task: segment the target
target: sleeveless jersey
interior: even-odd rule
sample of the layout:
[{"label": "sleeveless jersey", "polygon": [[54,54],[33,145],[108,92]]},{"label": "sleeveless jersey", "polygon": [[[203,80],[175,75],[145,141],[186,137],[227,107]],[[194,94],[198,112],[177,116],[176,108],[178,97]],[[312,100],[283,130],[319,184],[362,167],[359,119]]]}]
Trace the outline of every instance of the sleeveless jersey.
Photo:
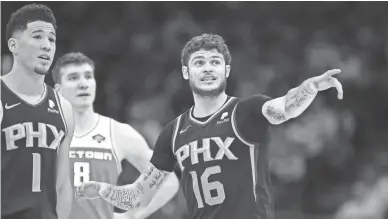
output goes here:
[{"label": "sleeveless jersey", "polygon": [[67,129],[58,95],[54,89],[46,85],[46,92],[45,96],[41,102],[35,105],[31,105],[20,98],[7,87],[3,81],[1,81],[1,98],[4,115],[1,125],[1,198],[1,212],[2,218],[39,219],[53,219],[57,218],[56,206],[57,200],[56,192],[57,162],[57,151],[65,136]]},{"label": "sleeveless jersey", "polygon": [[174,154],[182,172],[181,183],[184,194],[186,198],[190,217],[192,219],[251,219],[258,218],[257,213],[257,197],[255,187],[258,181],[261,176],[265,176],[268,174],[257,174],[257,163],[260,158],[259,149],[259,144],[253,144],[246,141],[241,136],[236,126],[235,111],[237,105],[241,99],[232,96],[220,109],[204,122],[195,119],[192,115],[192,108],[177,118],[172,141],[172,150]]},{"label": "sleeveless jersey", "polygon": [[[115,121],[107,117],[100,115],[99,116],[97,124],[87,133],[81,136],[74,135],[69,151],[71,180],[74,190],[76,186],[80,186],[82,182],[93,181],[105,182],[111,184],[116,184],[119,174],[121,171],[121,165],[115,149],[115,144],[112,133],[112,126]],[[102,199],[88,200],[83,200],[81,206],[74,198],[71,213],[69,218],[74,219],[111,219],[113,214],[113,206]]]}]

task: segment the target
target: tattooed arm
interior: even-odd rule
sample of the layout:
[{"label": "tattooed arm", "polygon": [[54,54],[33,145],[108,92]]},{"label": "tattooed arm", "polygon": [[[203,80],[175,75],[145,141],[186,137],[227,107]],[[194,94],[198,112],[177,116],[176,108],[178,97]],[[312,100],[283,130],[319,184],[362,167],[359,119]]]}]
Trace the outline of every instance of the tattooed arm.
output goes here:
[{"label": "tattooed arm", "polygon": [[76,195],[79,199],[93,199],[101,197],[108,202],[117,207],[126,210],[137,210],[143,208],[148,205],[166,178],[173,170],[176,160],[172,150],[171,143],[175,122],[173,121],[168,124],[162,131],[157,140],[154,149],[150,164],[148,166],[134,183],[121,186],[117,186],[105,183],[92,181],[83,183],[80,187],[77,188]]},{"label": "tattooed arm", "polygon": [[336,88],[338,92],[338,98],[342,99],[343,92],[341,83],[337,79],[332,77],[332,75],[337,74],[342,71],[335,69],[334,70],[330,70],[319,76],[308,79],[305,81],[298,87],[291,89],[285,96],[270,100],[263,104],[262,111],[263,114],[267,119],[270,123],[275,125],[280,124],[290,119],[298,116],[305,111],[312,102],[317,95],[318,91],[322,91],[332,87]]},{"label": "tattooed arm", "polygon": [[142,173],[140,177],[134,183],[129,185],[119,186],[107,185],[100,188],[99,192],[101,197],[113,205],[119,208],[127,210],[133,210],[141,208],[147,206],[162,184],[169,172],[165,171],[159,170],[152,164],[150,164],[146,171]]}]

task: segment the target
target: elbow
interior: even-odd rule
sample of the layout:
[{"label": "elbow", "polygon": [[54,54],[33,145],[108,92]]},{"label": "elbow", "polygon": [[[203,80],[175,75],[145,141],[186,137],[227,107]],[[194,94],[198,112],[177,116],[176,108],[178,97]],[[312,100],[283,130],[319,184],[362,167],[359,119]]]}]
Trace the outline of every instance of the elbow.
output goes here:
[{"label": "elbow", "polygon": [[170,184],[169,188],[170,188],[171,193],[175,194],[174,195],[178,192],[179,188],[179,181],[175,173],[171,173],[170,180],[171,181]]}]

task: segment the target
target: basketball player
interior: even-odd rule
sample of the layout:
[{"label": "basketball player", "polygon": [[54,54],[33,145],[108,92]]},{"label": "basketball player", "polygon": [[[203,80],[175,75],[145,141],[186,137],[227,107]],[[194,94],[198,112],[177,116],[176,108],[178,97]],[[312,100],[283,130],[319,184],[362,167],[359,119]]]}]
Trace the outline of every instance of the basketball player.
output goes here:
[{"label": "basketball player", "polygon": [[[69,153],[70,162],[71,182],[74,188],[90,180],[100,181],[112,184],[115,184],[121,171],[121,162],[125,159],[133,165],[141,172],[145,170],[152,156],[152,152],[145,140],[137,131],[130,126],[119,122],[94,112],[93,103],[95,99],[96,87],[96,81],[94,75],[95,66],[93,61],[88,57],[81,53],[67,53],[58,59],[53,69],[53,78],[55,83],[55,89],[63,95],[73,106],[75,119],[75,130]],[[96,200],[87,200],[80,205],[74,200],[69,219],[105,219],[112,218],[113,214],[113,206],[101,199]],[[179,183],[175,174],[170,174],[164,185],[147,208],[141,210],[131,215],[131,218],[145,218],[166,204],[176,193],[178,189]],[[118,213],[115,217],[119,217]]]},{"label": "basketball player", "polygon": [[[30,4],[19,9],[13,13],[7,25],[6,34],[9,49],[13,55],[13,65],[11,71],[1,79],[1,112],[5,115],[1,115],[1,208],[1,219],[46,219],[67,218],[70,209],[72,197],[69,176],[69,166],[68,151],[74,128],[74,123],[71,105],[52,88],[44,83],[44,79],[52,63],[56,49],[56,22],[53,12],[46,5]],[[57,203],[57,189],[59,198]]]},{"label": "basketball player", "polygon": [[298,116],[308,107],[316,96],[318,92],[334,87],[338,89],[338,98],[342,100],[342,87],[339,81],[331,76],[340,72],[340,70],[331,70],[319,76],[305,80],[300,86],[290,90],[286,95],[275,99],[262,95],[257,95],[246,98],[240,98],[229,96],[225,93],[226,84],[231,68],[231,55],[221,36],[209,34],[204,34],[191,39],[183,48],[181,57],[183,78],[188,80],[194,99],[194,106],[168,124],[163,130],[157,141],[151,162],[147,169],[133,184],[118,186],[97,182],[84,183],[78,189],[77,195],[87,199],[101,197],[116,206],[127,209],[137,209],[147,204],[162,183],[165,176],[173,170],[174,164],[178,163],[182,172],[181,183],[188,204],[190,219],[197,219],[263,219],[272,218],[273,205],[268,190],[269,176],[267,150],[270,124],[280,124]]}]

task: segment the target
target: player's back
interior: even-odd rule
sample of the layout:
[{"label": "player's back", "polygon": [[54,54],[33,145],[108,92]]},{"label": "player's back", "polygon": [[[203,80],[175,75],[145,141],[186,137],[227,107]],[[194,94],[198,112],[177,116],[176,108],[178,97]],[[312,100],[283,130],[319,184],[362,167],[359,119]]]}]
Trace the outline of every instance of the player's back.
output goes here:
[{"label": "player's back", "polygon": [[[69,154],[70,162],[71,180],[74,190],[76,186],[80,186],[83,182],[94,181],[105,182],[111,184],[116,184],[118,176],[121,171],[121,164],[116,152],[114,139],[113,138],[112,127],[116,121],[107,117],[98,114],[98,122],[85,134],[81,136],[74,134],[70,148]],[[74,198],[71,213],[69,218],[74,219],[111,219],[113,214],[113,206],[107,202],[101,199],[89,200],[83,200],[81,206]]]},{"label": "player's back", "polygon": [[258,150],[260,145],[247,142],[243,138],[236,127],[235,114],[235,107],[241,99],[232,97],[218,111],[205,121],[196,120],[192,115],[192,108],[177,119],[177,124],[175,128],[173,140],[173,150],[182,171],[181,185],[188,204],[189,214],[192,219],[255,219],[259,218],[257,214],[257,205],[256,201],[260,201],[255,191],[255,186],[268,175],[265,173],[257,174],[256,164],[261,155]]},{"label": "player's back", "polygon": [[2,176],[1,187],[2,207],[1,212],[2,218],[35,219],[53,219],[57,218],[56,207],[57,198],[56,193],[56,175],[57,156],[58,148],[63,140],[67,131],[58,95],[52,88],[46,85],[46,93],[44,98],[38,104],[32,105],[26,102],[20,98],[7,87],[3,81],[1,81],[1,99],[4,114],[1,126],[1,164]]}]

